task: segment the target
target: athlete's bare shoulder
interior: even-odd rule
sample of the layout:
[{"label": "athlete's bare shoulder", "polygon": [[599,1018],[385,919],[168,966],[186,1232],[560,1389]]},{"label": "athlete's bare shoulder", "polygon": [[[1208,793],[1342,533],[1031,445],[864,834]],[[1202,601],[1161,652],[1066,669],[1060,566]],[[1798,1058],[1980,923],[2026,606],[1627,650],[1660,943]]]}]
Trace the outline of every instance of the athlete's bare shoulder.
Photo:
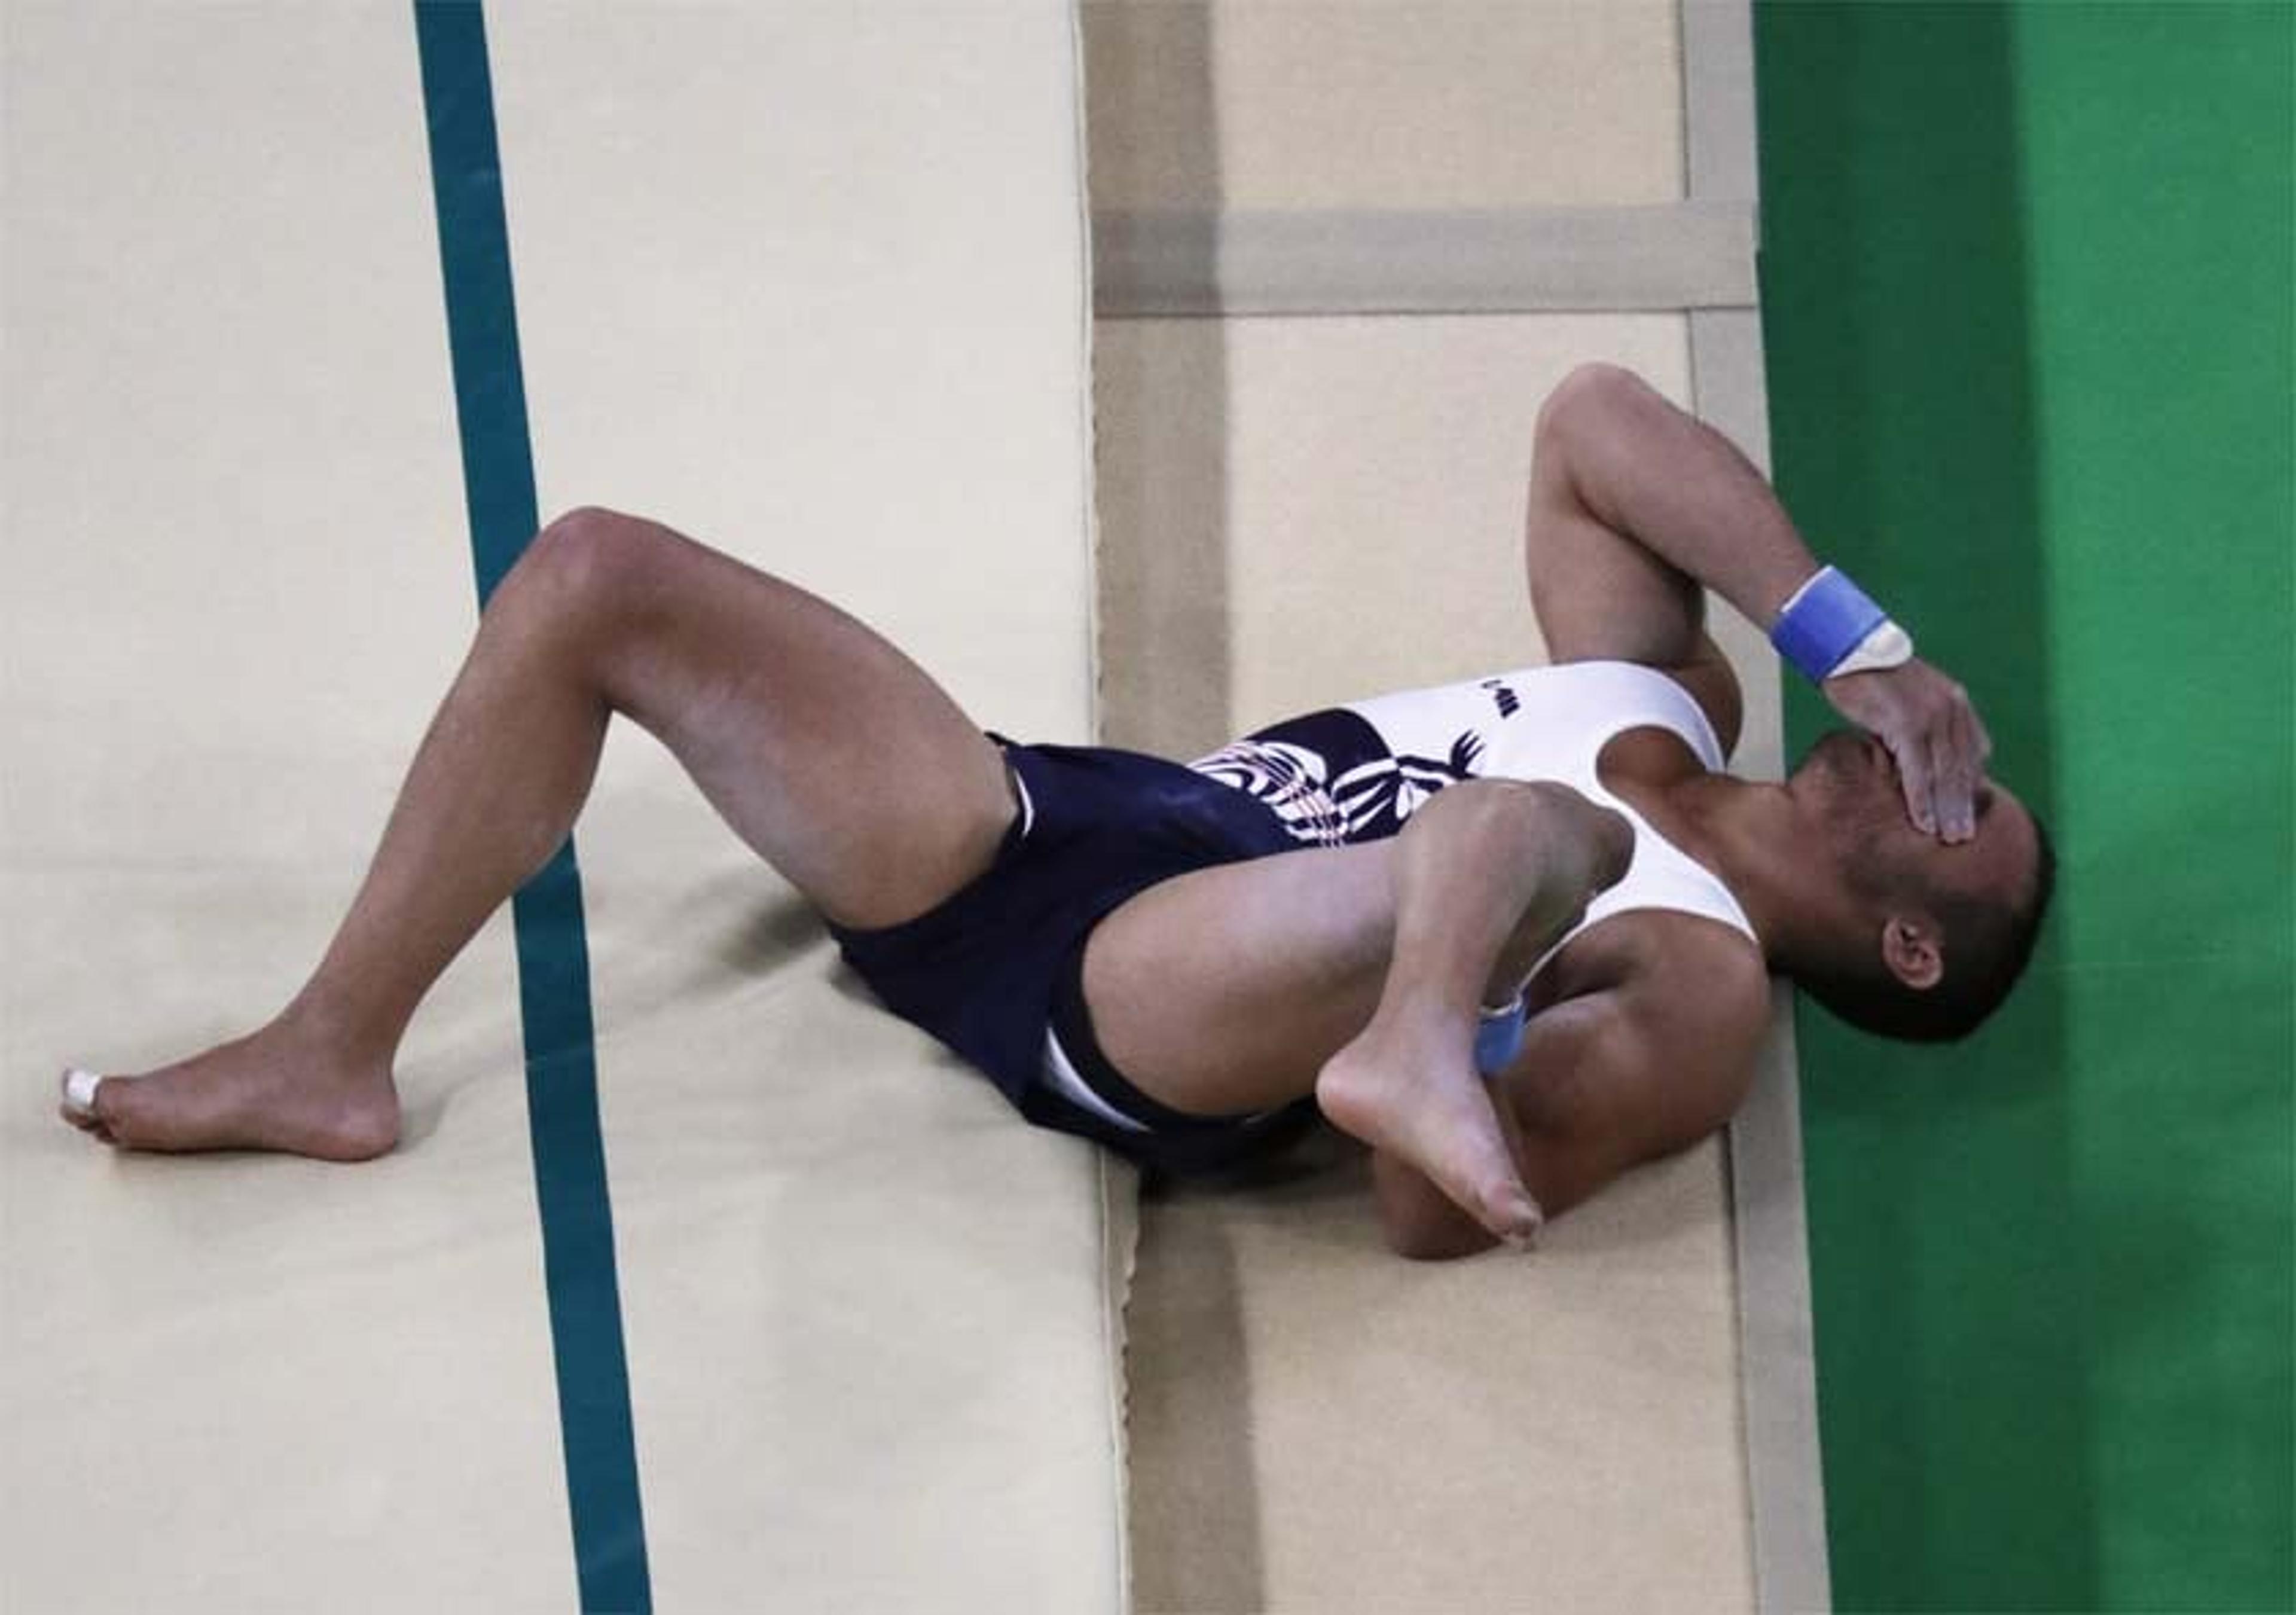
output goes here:
[{"label": "athlete's bare shoulder", "polygon": [[1750,1012],[1749,1006],[1768,1004],[1768,974],[1761,947],[1745,933],[1720,921],[1692,914],[1653,908],[1616,914],[1588,928],[1569,942],[1542,977],[1554,1003],[1594,990],[1625,991],[1639,998],[1652,991],[1667,998],[1710,1005],[1718,1015]]}]

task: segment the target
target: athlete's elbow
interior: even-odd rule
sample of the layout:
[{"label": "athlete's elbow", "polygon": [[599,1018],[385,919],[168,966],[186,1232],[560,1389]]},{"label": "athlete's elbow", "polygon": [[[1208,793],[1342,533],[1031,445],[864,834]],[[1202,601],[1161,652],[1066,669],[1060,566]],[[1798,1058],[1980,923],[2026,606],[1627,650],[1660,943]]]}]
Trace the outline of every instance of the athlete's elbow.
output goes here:
[{"label": "athlete's elbow", "polygon": [[1423,1176],[1382,1151],[1372,1157],[1372,1183],[1382,1231],[1389,1249],[1400,1257],[1417,1261],[1447,1260],[1472,1254],[1498,1242]]},{"label": "athlete's elbow", "polygon": [[1437,1262],[1458,1259],[1495,1248],[1499,1242],[1496,1238],[1463,1215],[1458,1220],[1426,1220],[1407,1225],[1388,1222],[1383,1226],[1389,1248],[1395,1255],[1414,1262]]}]

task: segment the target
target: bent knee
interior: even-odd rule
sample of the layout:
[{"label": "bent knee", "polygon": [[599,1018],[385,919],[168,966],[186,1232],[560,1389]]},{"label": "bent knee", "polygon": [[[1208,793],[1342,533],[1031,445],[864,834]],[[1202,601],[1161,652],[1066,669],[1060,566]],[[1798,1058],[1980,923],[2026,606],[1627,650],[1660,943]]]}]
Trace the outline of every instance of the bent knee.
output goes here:
[{"label": "bent knee", "polygon": [[668,539],[664,529],[651,521],[603,507],[585,505],[562,514],[540,529],[521,558],[521,567],[555,576],[559,581],[578,586],[625,580],[625,576],[649,564]]},{"label": "bent knee", "polygon": [[534,608],[554,614],[593,615],[627,609],[654,594],[666,568],[675,564],[676,537],[656,522],[603,507],[584,506],[565,512],[540,529],[504,579],[489,609]]},{"label": "bent knee", "polygon": [[1578,364],[1550,391],[1538,416],[1537,435],[1542,442],[1575,429],[1592,416],[1600,418],[1619,407],[1622,403],[1640,398],[1649,390],[1648,385],[1637,373],[1619,365],[1597,361]]},{"label": "bent knee", "polygon": [[1633,856],[1634,831],[1625,816],[1562,782],[1485,777],[1450,786],[1419,810],[1423,814],[1438,809],[1480,828],[1502,843],[1549,854],[1563,853],[1584,864],[1587,879],[1596,889],[1606,888],[1623,877]]},{"label": "bent knee", "polygon": [[1440,791],[1420,808],[1420,814],[1444,814],[1461,819],[1473,818],[1500,828],[1541,837],[1584,824],[1586,815],[1601,810],[1577,789],[1557,781],[1519,779],[1504,775],[1487,775],[1463,780]]},{"label": "bent knee", "polygon": [[1573,787],[1561,782],[1536,781],[1521,783],[1529,799],[1525,809],[1537,833],[1565,840],[1587,860],[1589,877],[1596,888],[1607,888],[1622,879],[1631,861],[1635,841],[1633,826],[1619,811],[1598,803]]}]

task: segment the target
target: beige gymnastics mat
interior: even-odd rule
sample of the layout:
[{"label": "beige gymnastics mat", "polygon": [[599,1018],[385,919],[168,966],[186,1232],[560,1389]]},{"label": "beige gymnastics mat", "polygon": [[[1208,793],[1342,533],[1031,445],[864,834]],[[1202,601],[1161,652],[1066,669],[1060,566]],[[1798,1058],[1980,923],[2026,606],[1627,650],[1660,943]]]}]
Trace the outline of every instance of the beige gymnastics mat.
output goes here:
[{"label": "beige gymnastics mat", "polygon": [[[1524,5],[1493,0],[1264,6],[1254,0],[1091,0],[1094,188],[1101,234],[1099,367],[1105,730],[1111,740],[1188,755],[1291,711],[1537,660],[1519,546],[1531,433],[1541,401],[1577,362],[1628,364],[1680,402],[1708,402],[1713,345],[1695,334],[1718,307],[1751,324],[1753,217],[1751,130],[1734,175],[1718,168],[1715,106],[1751,107],[1746,7],[1711,0]],[[1562,1217],[1538,1257],[1416,1267],[1384,1253],[1361,1170],[1340,1150],[1260,1184],[1145,1201],[1130,1348],[1136,1580],[1143,1611],[1647,1611],[1813,1607],[1823,1577],[1776,1576],[1773,1496],[1750,1488],[1749,1421],[1775,1484],[1777,1421],[1755,1405],[1771,1365],[1808,1379],[1790,1345],[1806,1311],[1740,1279],[1737,1204],[1721,1144],[1712,1140]],[[1767,650],[1725,610],[1717,629],[1743,675],[1750,709],[1741,767],[1777,766],[1777,683]],[[1747,1246],[1758,1274],[1800,1272],[1799,1242]],[[1759,348],[1744,346],[1756,406],[1723,422],[1759,454]],[[1765,1227],[1797,1192],[1775,1177],[1751,1185]],[[1773,1044],[1762,1092],[1790,1096],[1790,1050]],[[1815,1448],[1786,1465],[1815,1496]]]},{"label": "beige gymnastics mat", "polygon": [[[720,827],[650,740],[619,734],[578,833],[636,1488],[644,1507],[592,1541],[570,1513],[569,1432],[553,1369],[567,1328],[545,1291],[510,924],[498,919],[447,977],[402,1053],[406,1142],[376,1165],[111,1156],[53,1119],[53,1070],[67,1058],[132,1070],[250,1028],[292,993],[349,896],[415,742],[474,626],[474,590],[414,21],[408,5],[152,7],[14,1],[5,14],[5,447],[0,651],[0,1606],[12,1611],[566,1610],[582,1607],[583,1554],[643,1555],[647,1595],[664,1609],[1114,1610],[1123,1603],[1122,1468],[1109,1287],[1129,1260],[1128,1188],[1082,1144],[1026,1128],[989,1089],[861,999],[791,896]],[[986,724],[1055,740],[1089,734],[1086,279],[1073,20],[1060,4],[488,8],[488,44],[542,511],[595,501],[647,512],[845,602],[913,650]]]},{"label": "beige gymnastics mat", "polygon": [[[1728,1193],[1718,1140],[1632,1176],[1556,1222],[1538,1253],[1427,1267],[1396,1258],[1382,1243],[1358,1150],[1332,1149],[1252,1187],[1194,1188],[1146,1202],[1131,1319],[1134,1527],[1139,1608],[1148,1612],[1281,1611],[1339,1615],[1473,1609],[1745,1611],[1753,1600]],[[1576,362],[1597,357],[1632,365],[1678,400],[1689,391],[1687,326],[1681,316],[1104,322],[1099,339],[1110,727],[1184,753],[1294,711],[1539,660],[1519,547],[1529,439],[1539,403]]]}]

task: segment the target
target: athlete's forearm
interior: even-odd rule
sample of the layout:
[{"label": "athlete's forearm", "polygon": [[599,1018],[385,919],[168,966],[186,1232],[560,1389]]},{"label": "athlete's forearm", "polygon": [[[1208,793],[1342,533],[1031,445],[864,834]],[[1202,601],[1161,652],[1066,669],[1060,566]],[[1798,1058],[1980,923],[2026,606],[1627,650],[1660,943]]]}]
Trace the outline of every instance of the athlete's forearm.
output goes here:
[{"label": "athlete's forearm", "polygon": [[1607,527],[1693,581],[1712,589],[1767,631],[1793,591],[1819,569],[1817,562],[1766,479],[1725,436],[1677,407],[1628,371],[1596,366],[1575,378],[1567,397],[1559,398],[1549,422],[1554,470],[1567,478],[1580,502]]},{"label": "athlete's forearm", "polygon": [[[1535,607],[1558,660],[1612,656],[1662,667],[1685,667],[1700,652],[1702,585],[1718,593],[1766,633],[1773,630],[1786,603],[1819,567],[1765,478],[1725,437],[1677,408],[1627,370],[1595,365],[1574,373],[1541,412],[1526,546]],[[1974,795],[1991,743],[1964,690],[1929,664],[1917,660],[1824,677],[1820,687],[1840,713],[1882,738],[1895,759],[1908,814],[1915,826],[1956,842],[1974,835]]]}]

